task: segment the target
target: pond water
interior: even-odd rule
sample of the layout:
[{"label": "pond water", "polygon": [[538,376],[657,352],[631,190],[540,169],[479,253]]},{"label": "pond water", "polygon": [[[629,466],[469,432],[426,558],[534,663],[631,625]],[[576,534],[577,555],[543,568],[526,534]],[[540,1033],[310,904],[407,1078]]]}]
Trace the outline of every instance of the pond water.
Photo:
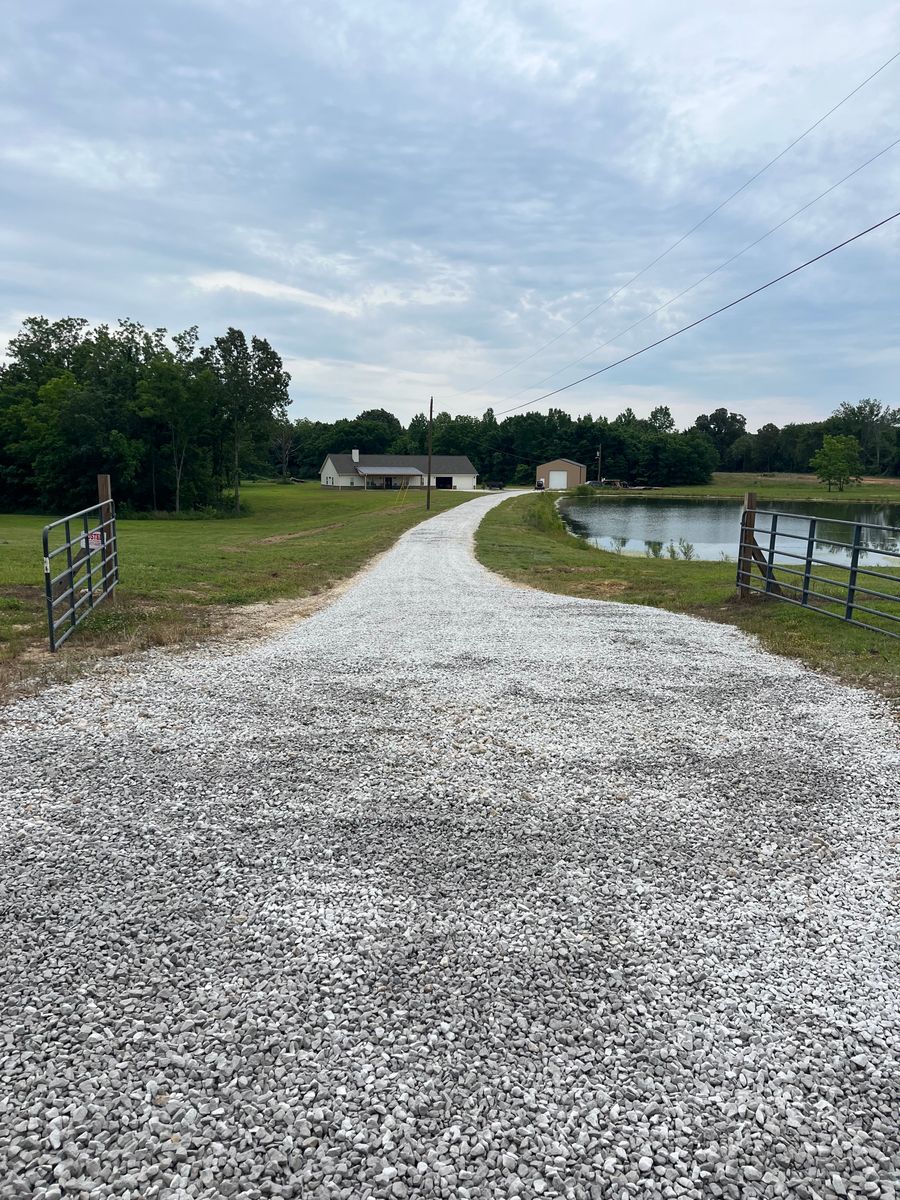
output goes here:
[{"label": "pond water", "polygon": [[[684,557],[680,542],[691,544],[693,558],[704,560],[737,559],[742,503],[729,500],[675,500],[649,497],[612,499],[598,498],[562,499],[559,510],[571,532],[598,547],[624,553],[668,557],[673,546],[677,557]],[[898,560],[878,553],[878,549],[900,550],[900,504],[869,504],[849,501],[819,502],[774,500],[761,502],[761,508],[818,517],[816,557],[839,563],[848,560],[851,552],[836,543],[852,541],[853,529],[834,523],[838,521],[865,521],[877,527],[862,530],[865,562],[899,566]],[[779,517],[778,531],[808,536],[808,521],[799,517]],[[757,521],[759,542],[763,546],[770,519],[761,513]]]}]

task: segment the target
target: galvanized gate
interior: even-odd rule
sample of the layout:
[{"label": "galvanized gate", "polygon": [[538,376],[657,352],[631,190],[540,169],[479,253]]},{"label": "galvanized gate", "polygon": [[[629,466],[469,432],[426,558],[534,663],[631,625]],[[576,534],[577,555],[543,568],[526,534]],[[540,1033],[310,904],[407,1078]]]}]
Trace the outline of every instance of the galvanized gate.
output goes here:
[{"label": "galvanized gate", "polygon": [[[862,522],[758,509],[755,494],[747,493],[742,519],[736,583],[742,596],[748,597],[755,593],[803,607],[872,631],[900,639],[900,529]],[[816,553],[820,543],[846,554],[846,563]],[[827,524],[839,532],[824,539],[819,527]],[[866,563],[867,555],[875,556],[875,564]]]},{"label": "galvanized gate", "polygon": [[44,574],[50,649],[54,652],[98,604],[113,593],[119,581],[119,567],[115,507],[109,493],[109,478],[103,475],[99,478],[101,502],[46,525],[43,530]]}]

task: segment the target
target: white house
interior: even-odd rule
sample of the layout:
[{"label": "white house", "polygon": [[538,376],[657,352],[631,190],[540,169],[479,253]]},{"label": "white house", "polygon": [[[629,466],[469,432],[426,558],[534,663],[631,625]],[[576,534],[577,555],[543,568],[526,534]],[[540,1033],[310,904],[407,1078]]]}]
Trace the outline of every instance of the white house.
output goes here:
[{"label": "white house", "polygon": [[[332,453],[327,456],[320,470],[321,485],[325,487],[355,487],[389,489],[427,486],[428,460],[427,455],[400,455],[394,454],[368,455],[355,450],[350,453]],[[475,490],[477,473],[467,456],[432,455],[431,484],[433,488],[452,490]]]}]

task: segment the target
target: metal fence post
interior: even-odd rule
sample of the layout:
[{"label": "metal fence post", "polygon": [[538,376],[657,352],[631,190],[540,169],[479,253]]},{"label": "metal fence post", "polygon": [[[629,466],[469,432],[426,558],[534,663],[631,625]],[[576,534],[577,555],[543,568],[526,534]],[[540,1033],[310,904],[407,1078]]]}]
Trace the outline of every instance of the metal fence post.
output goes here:
[{"label": "metal fence post", "polygon": [[56,645],[54,622],[54,602],[49,541],[49,527],[44,527],[42,536],[44,563],[45,595],[48,619],[50,647],[51,652],[55,651]]},{"label": "metal fence post", "polygon": [[104,593],[111,588],[113,599],[115,595],[114,590],[117,581],[115,573],[115,563],[110,552],[110,547],[114,532],[114,526],[106,523],[113,521],[113,512],[110,475],[101,473],[97,476],[98,490],[98,496],[101,506],[101,528],[102,564],[103,587]]},{"label": "metal fence post", "polygon": [[69,521],[65,521],[66,553],[68,577],[68,597],[70,621],[70,629],[74,629],[77,624],[77,614],[74,606],[75,596],[75,568],[73,562],[71,533]]},{"label": "metal fence post", "polygon": [[110,519],[110,507],[109,503],[113,496],[112,486],[109,481],[109,475],[97,475],[97,498],[102,505],[100,512],[102,557],[103,567],[103,589],[105,593],[109,585],[109,575],[113,573],[109,569],[109,535],[112,531],[112,526],[107,527],[107,523]]},{"label": "metal fence post", "polygon": [[87,556],[85,562],[86,574],[89,600],[88,602],[89,608],[93,608],[94,604],[92,569],[92,552],[90,542],[90,532],[88,516],[86,513],[83,519],[84,534],[83,532],[83,544]]},{"label": "metal fence post", "polygon": [[765,589],[767,593],[771,592],[775,583],[774,574],[774,562],[776,549],[777,529],[777,523],[778,517],[777,513],[772,513],[770,518],[769,543]]},{"label": "metal fence post", "polygon": [[855,524],[851,553],[851,557],[845,614],[845,620],[852,620],[857,582],[858,564],[862,531],[862,524]]},{"label": "metal fence post", "polygon": [[[110,512],[111,524],[109,541],[110,549],[110,560],[113,573],[113,582],[116,587],[120,581],[119,570],[117,530],[117,523],[115,503],[110,501],[109,508]],[[115,602],[117,593],[113,592],[113,599]]]},{"label": "metal fence post", "polygon": [[810,579],[812,571],[812,560],[814,556],[817,524],[817,518],[811,517],[809,521],[809,527],[801,597],[801,604],[807,605],[809,597]]}]

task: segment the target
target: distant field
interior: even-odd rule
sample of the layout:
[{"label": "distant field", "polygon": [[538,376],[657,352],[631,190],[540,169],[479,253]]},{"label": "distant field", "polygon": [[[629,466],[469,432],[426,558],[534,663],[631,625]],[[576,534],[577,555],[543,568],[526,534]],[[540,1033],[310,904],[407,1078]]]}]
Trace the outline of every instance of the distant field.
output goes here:
[{"label": "distant field", "polygon": [[[225,607],[275,599],[313,596],[354,573],[369,559],[387,548],[401,533],[426,517],[424,494],[373,491],[325,491],[317,482],[297,485],[247,484],[241,490],[252,512],[243,518],[178,521],[165,519],[119,521],[122,584],[116,605],[103,604],[70,639],[55,659],[73,662],[82,651],[133,649],[196,638],[220,628]],[[46,640],[40,529],[52,516],[0,515],[0,685],[27,673],[22,661],[40,662]],[[439,512],[472,498],[468,493],[432,491],[432,512]]]},{"label": "distant field", "polygon": [[[863,484],[849,486],[842,493],[831,491],[812,474],[773,473],[715,473],[711,484],[654,489],[654,494],[666,494],[676,496],[713,497],[728,497],[741,498],[748,491],[756,492],[761,499],[833,499],[837,497],[851,501],[871,501],[887,499],[900,503],[900,478],[865,478]],[[599,494],[614,496],[628,495],[627,491],[608,489]]]},{"label": "distant field", "polygon": [[[900,642],[789,604],[762,600],[739,602],[735,591],[735,563],[657,559],[602,551],[567,533],[550,498],[533,494],[504,504],[488,513],[475,535],[477,556],[484,565],[516,582],[549,591],[590,598],[648,605],[732,624],[758,636],[766,649],[794,657],[852,683],[868,686],[890,696],[900,696]],[[772,495],[786,496],[781,489]]]}]

